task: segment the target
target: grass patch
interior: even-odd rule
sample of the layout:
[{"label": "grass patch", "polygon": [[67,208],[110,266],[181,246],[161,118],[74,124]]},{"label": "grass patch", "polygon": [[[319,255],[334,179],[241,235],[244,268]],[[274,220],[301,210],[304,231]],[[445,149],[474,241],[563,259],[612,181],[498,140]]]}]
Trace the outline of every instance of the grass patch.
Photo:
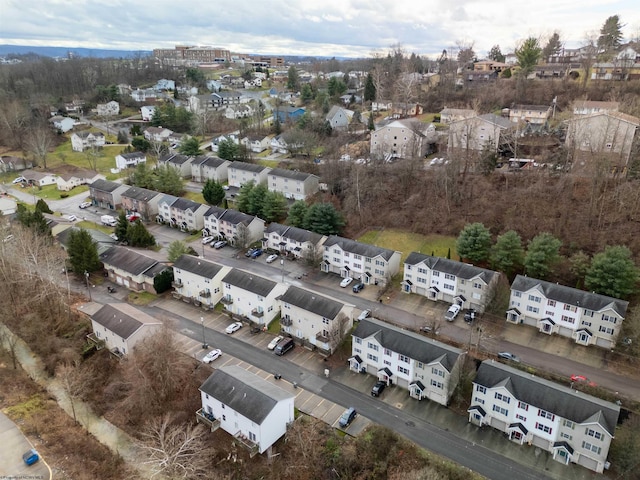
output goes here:
[{"label": "grass patch", "polygon": [[42,412],[45,408],[45,402],[39,394],[35,394],[30,397],[26,401],[6,408],[5,413],[13,419],[23,419],[28,418],[37,413]]},{"label": "grass patch", "polygon": [[269,323],[267,332],[277,335],[280,334],[281,330],[280,320],[281,318],[279,314]]},{"label": "grass patch", "polygon": [[128,302],[140,306],[145,306],[147,305],[157,298],[157,296],[148,292],[132,292],[128,294]]},{"label": "grass patch", "polygon": [[[72,150],[70,139],[59,145],[52,153],[47,156],[47,167],[53,168],[67,164],[82,168],[89,169],[91,165],[87,157],[87,152],[76,152]],[[115,167],[115,156],[121,153],[124,147],[120,146],[115,146],[105,145],[101,151],[101,156],[97,159],[96,164],[98,172],[111,176],[110,169]],[[118,178],[117,174],[114,178]]]},{"label": "grass patch", "polygon": [[452,259],[459,260],[455,248],[456,238],[442,235],[423,235],[395,229],[385,229],[381,230],[369,230],[358,239],[358,241],[402,252],[401,265],[411,252],[417,252],[429,255],[433,254],[440,257],[446,257],[449,250],[450,249]]},{"label": "grass patch", "polygon": [[204,199],[204,198],[201,192],[197,192],[187,191],[183,196],[183,198],[186,198],[192,201],[206,205],[207,203]]},{"label": "grass patch", "polygon": [[279,164],[279,160],[260,159],[256,162],[260,165],[269,167],[273,168],[277,168],[278,164]]}]

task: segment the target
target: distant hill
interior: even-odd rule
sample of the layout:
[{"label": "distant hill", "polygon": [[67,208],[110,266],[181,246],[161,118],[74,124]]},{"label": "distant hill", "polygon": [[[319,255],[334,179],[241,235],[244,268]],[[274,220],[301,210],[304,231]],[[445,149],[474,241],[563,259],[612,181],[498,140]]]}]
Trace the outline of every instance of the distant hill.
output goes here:
[{"label": "distant hill", "polygon": [[0,47],[0,57],[5,57],[12,54],[17,55],[22,55],[30,53],[34,53],[38,55],[50,57],[67,57],[70,52],[75,56],[80,57],[109,58],[128,58],[136,56],[146,56],[151,55],[151,51],[110,50],[104,49],[78,48],[56,47],[46,47],[2,44]]}]

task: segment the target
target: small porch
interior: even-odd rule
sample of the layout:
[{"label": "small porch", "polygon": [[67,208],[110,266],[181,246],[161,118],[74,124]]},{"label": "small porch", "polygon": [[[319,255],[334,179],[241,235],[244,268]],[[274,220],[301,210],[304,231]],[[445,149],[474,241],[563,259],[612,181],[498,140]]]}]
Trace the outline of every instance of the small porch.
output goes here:
[{"label": "small porch", "polygon": [[385,382],[388,386],[392,384],[393,384],[393,382],[392,378],[393,374],[389,368],[388,367],[379,368],[377,374],[378,380]]},{"label": "small porch", "polygon": [[555,442],[553,445],[553,459],[557,461],[566,465],[570,462],[572,458],[574,453],[574,449],[565,441]]},{"label": "small porch", "polygon": [[349,365],[350,370],[359,373],[365,372],[366,371],[366,367],[362,359],[359,355],[354,355],[348,359]]},{"label": "small porch", "polygon": [[538,320],[538,325],[537,325],[540,332],[543,333],[550,335],[554,333],[557,333],[557,328],[556,324],[552,319],[547,317],[539,321]]},{"label": "small porch", "polygon": [[96,350],[100,350],[101,349],[105,346],[105,342],[97,337],[94,332],[91,333],[86,335],[87,340],[89,344],[95,346]]},{"label": "small porch", "polygon": [[424,393],[426,389],[424,385],[419,381],[414,381],[409,384],[409,389],[410,397],[415,399],[420,400],[425,397]]},{"label": "small porch", "polygon": [[251,459],[259,452],[259,447],[258,443],[244,435],[240,430],[234,436],[238,443],[249,452]]},{"label": "small porch", "polygon": [[518,422],[519,423],[511,423],[508,427],[507,432],[509,435],[509,439],[521,445],[523,444],[528,434],[528,430],[523,424]]},{"label": "small porch", "polygon": [[486,412],[481,406],[477,405],[472,405],[467,411],[469,414],[469,422],[473,423],[481,427],[485,424]]},{"label": "small porch", "polygon": [[213,414],[206,412],[201,408],[196,411],[196,419],[197,423],[201,423],[205,425],[210,428],[212,433],[220,427],[220,420],[215,418]]}]

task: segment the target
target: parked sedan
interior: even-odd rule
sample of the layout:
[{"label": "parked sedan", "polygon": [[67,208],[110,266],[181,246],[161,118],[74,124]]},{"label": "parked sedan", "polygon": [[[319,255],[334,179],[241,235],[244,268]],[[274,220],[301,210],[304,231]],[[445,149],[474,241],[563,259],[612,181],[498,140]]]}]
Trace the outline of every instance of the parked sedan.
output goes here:
[{"label": "parked sedan", "polygon": [[345,277],[340,283],[340,287],[345,288],[348,286],[352,283],[353,279],[352,277]]},{"label": "parked sedan", "polygon": [[570,376],[571,382],[585,384],[592,387],[594,387],[598,385],[594,382],[589,380],[586,376],[575,374]]},{"label": "parked sedan", "polygon": [[237,331],[242,327],[242,323],[240,322],[234,322],[225,329],[225,331],[227,334],[231,334]]},{"label": "parked sedan", "polygon": [[445,314],[445,318],[446,320],[451,322],[455,319],[459,312],[460,312],[461,308],[458,304],[454,304],[449,307],[449,308]]},{"label": "parked sedan", "polygon": [[379,397],[380,395],[384,390],[387,384],[383,381],[377,381],[373,387],[371,391],[371,395],[374,397]]},{"label": "parked sedan", "polygon": [[217,359],[222,355],[222,353],[220,349],[213,349],[204,356],[202,360],[203,362],[208,364],[211,363]]},{"label": "parked sedan", "polygon": [[351,288],[354,293],[358,293],[364,289],[365,285],[364,283],[360,282],[359,282]]},{"label": "parked sedan", "polygon": [[512,361],[518,363],[520,362],[520,358],[517,356],[509,352],[498,352],[498,357],[502,359]]},{"label": "parked sedan", "polygon": [[220,249],[227,245],[227,241],[223,240],[219,240],[211,244],[212,247],[216,249]]},{"label": "parked sedan", "polygon": [[358,321],[362,321],[371,316],[371,310],[366,309],[361,312],[361,313],[357,318]]},{"label": "parked sedan", "polygon": [[90,202],[84,202],[79,205],[80,210],[81,209],[85,209],[89,207],[91,207],[92,203]]},{"label": "parked sedan", "polygon": [[270,350],[274,350],[277,345],[280,341],[284,339],[284,337],[282,336],[277,336],[268,344],[267,348]]},{"label": "parked sedan", "polygon": [[345,428],[349,426],[350,424],[355,418],[357,414],[356,410],[354,407],[350,407],[342,414],[339,420],[339,423],[340,427]]},{"label": "parked sedan", "polygon": [[214,239],[216,237],[210,236],[205,236],[204,238],[203,236],[202,243],[203,245],[211,243]]},{"label": "parked sedan", "polygon": [[76,221],[78,220],[77,216],[73,215],[69,215],[65,217],[70,221]]},{"label": "parked sedan", "polygon": [[276,254],[272,254],[268,256],[266,260],[266,263],[271,263],[278,259],[278,255]]}]

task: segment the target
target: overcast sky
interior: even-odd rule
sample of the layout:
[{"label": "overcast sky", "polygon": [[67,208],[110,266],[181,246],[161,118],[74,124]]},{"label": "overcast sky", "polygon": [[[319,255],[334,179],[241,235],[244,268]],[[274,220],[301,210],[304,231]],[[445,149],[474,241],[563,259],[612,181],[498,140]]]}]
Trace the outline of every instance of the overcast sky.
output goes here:
[{"label": "overcast sky", "polygon": [[597,34],[607,17],[618,14],[622,22],[625,39],[640,37],[640,2],[636,0],[309,0],[193,0],[187,1],[165,0],[0,0],[0,43],[20,45],[78,47],[131,50],[151,50],[155,48],[172,48],[177,44],[218,46],[239,53],[355,57],[366,57],[375,52],[381,53],[398,44],[409,53],[436,55],[461,43],[474,45],[475,50],[481,57],[495,44],[499,44],[503,53],[512,52],[519,40],[532,35],[544,39],[557,29],[567,47],[577,47],[588,33]]}]

